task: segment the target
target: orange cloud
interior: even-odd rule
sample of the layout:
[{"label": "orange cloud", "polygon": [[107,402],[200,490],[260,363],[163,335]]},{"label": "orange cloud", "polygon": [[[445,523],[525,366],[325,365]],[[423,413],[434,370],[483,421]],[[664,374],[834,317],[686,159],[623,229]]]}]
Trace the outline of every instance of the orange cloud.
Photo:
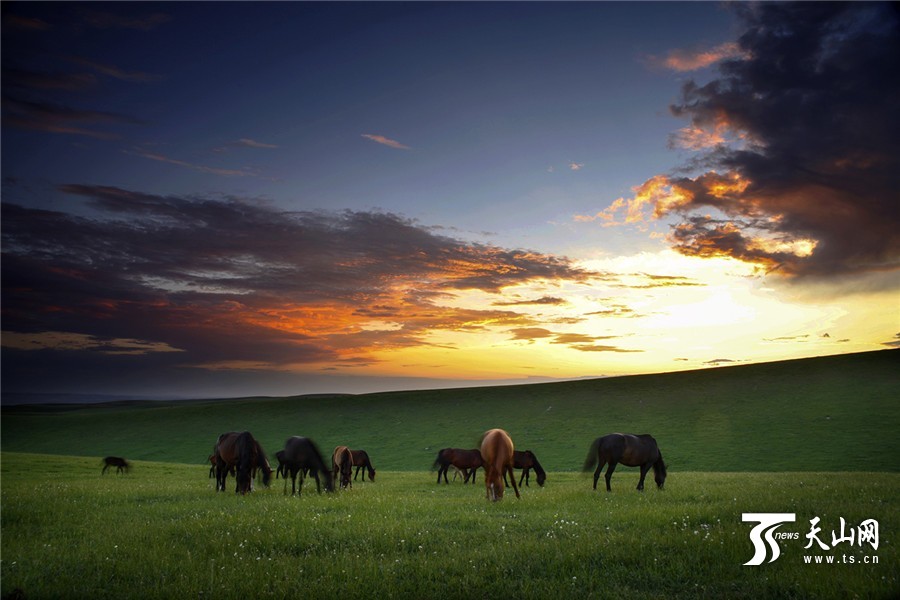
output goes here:
[{"label": "orange cloud", "polygon": [[750,55],[736,43],[730,41],[711,48],[705,49],[679,49],[671,50],[664,58],[650,57],[650,63],[678,72],[694,71],[711,66],[725,59],[740,58],[746,58]]},{"label": "orange cloud", "polygon": [[411,149],[410,147],[401,143],[397,141],[380,135],[370,134],[361,134],[361,137],[366,138],[377,143],[393,148],[398,149]]}]

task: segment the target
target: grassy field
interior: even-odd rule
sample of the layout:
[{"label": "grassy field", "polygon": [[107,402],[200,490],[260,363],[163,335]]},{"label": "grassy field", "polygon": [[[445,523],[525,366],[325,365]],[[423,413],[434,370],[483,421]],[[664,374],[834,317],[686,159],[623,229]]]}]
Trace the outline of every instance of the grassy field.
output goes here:
[{"label": "grassy field", "polygon": [[593,438],[614,431],[654,434],[672,471],[900,471],[900,401],[900,350],[887,351],[677,373],[535,385],[389,393],[333,397],[262,398],[220,401],[124,403],[120,405],[2,408],[2,451],[84,456],[120,455],[132,459],[193,464],[204,462],[220,432],[250,429],[271,456],[291,434],[312,437],[326,451],[343,444],[368,450],[377,469],[418,471],[429,470],[438,450],[444,447],[475,447],[482,432],[497,426],[509,431],[518,448],[534,450],[547,471],[578,471]]},{"label": "grassy field", "polygon": [[[897,542],[900,529],[900,374],[897,350],[670,374],[537,385],[329,397],[262,398],[219,401],[124,403],[95,406],[2,407],[0,596],[22,590],[27,598],[254,598],[261,597],[390,598],[536,598],[629,596],[643,598],[887,598],[900,596]],[[327,454],[338,443],[369,450],[378,471],[377,480],[337,494],[285,496],[281,482],[243,497],[215,491],[204,463],[219,432],[250,429],[272,456],[290,434],[312,436]],[[483,485],[437,485],[430,468],[438,449],[448,446],[474,447],[482,431],[497,425],[509,430],[519,449],[534,449],[549,473],[547,485],[491,505],[485,500]],[[637,470],[618,468],[611,493],[592,491],[590,475],[578,473],[593,438],[613,430],[654,433],[670,467],[665,491],[636,492]],[[781,542],[781,558],[767,565],[743,566],[753,555],[746,512],[794,512],[797,520],[777,530],[798,536]],[[879,522],[879,546],[839,543],[842,517],[849,531],[868,518]],[[129,476],[101,475],[100,456],[124,455],[136,464]],[[804,548],[812,520],[817,516],[828,551]]]},{"label": "grassy field", "polygon": [[[436,485],[430,472],[380,472],[375,483],[357,484],[350,490],[327,495],[308,490],[299,498],[283,495],[281,482],[244,497],[215,492],[203,466],[138,461],[129,476],[101,475],[98,459],[5,453],[2,462],[2,595],[21,589],[28,598],[250,598],[266,597],[381,598],[559,598],[616,597],[665,598],[888,598],[899,592],[897,534],[900,529],[900,475],[879,473],[676,473],[663,491],[635,492],[635,470],[617,471],[612,493],[590,491],[590,478],[580,473],[559,473],[543,488],[531,487],[494,505],[485,501],[483,485]],[[754,553],[741,512],[795,512],[798,520],[778,530],[799,532],[800,540],[782,541],[779,560],[758,567],[742,566]],[[880,524],[879,548],[844,544],[814,554],[836,560],[835,564],[804,564],[805,537],[813,517],[818,517],[827,543],[842,516],[850,525],[874,517]]]}]

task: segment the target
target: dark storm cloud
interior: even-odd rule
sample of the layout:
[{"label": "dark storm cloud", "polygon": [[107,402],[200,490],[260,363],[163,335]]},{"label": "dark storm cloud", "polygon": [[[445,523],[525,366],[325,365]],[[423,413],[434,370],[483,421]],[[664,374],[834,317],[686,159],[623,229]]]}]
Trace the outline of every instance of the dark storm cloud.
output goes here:
[{"label": "dark storm cloud", "polygon": [[657,174],[635,188],[632,199],[620,198],[595,215],[577,215],[577,222],[599,222],[606,227],[674,216],[682,217],[669,238],[676,250],[689,256],[735,258],[784,275],[828,277],[895,270],[900,266],[900,80],[900,16],[894,3],[782,2],[733,3],[743,30],[730,57],[710,52],[708,63],[696,63],[696,68],[719,61],[717,75],[707,83],[687,82],[671,113],[690,122],[673,136],[672,143],[697,153],[671,175]]},{"label": "dark storm cloud", "polygon": [[[745,189],[724,191],[698,178],[673,179],[670,183],[691,193],[677,211],[713,206],[736,220],[731,230],[701,219],[687,220],[676,228],[675,246],[684,253],[704,256],[719,253],[781,269],[786,273],[824,275],[898,268],[900,264],[900,83],[900,29],[896,5],[889,3],[804,2],[787,4],[766,2],[734,5],[745,29],[738,41],[741,57],[720,63],[720,76],[703,86],[692,81],[684,86],[681,101],[672,107],[673,114],[690,119],[692,128],[713,131],[725,127],[746,141],[740,148],[719,145],[705,153],[698,164],[737,173],[750,184]],[[786,251],[791,240],[810,239],[817,243],[811,255]],[[762,244],[754,235],[764,229],[780,243]]]},{"label": "dark storm cloud", "polygon": [[470,288],[494,293],[514,284],[545,279],[587,280],[593,273],[578,269],[561,257],[462,242],[393,214],[362,212],[283,212],[263,202],[234,198],[159,196],[113,187],[71,184],[59,187],[62,192],[84,199],[94,218],[3,203],[3,308],[4,330],[24,334],[4,349],[5,360],[22,360],[30,352],[75,351],[117,348],[155,355],[153,361],[210,368],[275,368],[303,363],[367,359],[372,349],[401,348],[427,344],[426,333],[438,330],[478,331],[497,326],[530,326],[533,319],[510,310],[485,310],[441,306],[436,300]]}]

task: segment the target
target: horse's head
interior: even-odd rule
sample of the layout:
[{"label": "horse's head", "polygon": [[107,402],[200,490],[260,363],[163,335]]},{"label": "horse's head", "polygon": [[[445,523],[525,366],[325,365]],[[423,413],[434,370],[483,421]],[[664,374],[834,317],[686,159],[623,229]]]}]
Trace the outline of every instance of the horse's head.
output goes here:
[{"label": "horse's head", "polygon": [[368,474],[370,481],[374,482],[375,481],[375,477],[376,471],[373,469],[371,469]]},{"label": "horse's head", "polygon": [[252,480],[251,475],[248,471],[244,471],[239,469],[236,475],[236,491],[241,494],[246,494],[252,492]]},{"label": "horse's head", "polygon": [[667,468],[663,459],[660,452],[658,461],[654,465],[654,475],[655,481],[659,489],[663,489],[665,482],[667,474]]},{"label": "horse's head", "polygon": [[546,473],[543,471],[541,471],[537,473],[537,482],[539,486],[543,487],[544,484],[546,479]]},{"label": "horse's head", "polygon": [[495,502],[502,500],[504,493],[504,487],[502,479],[497,481],[490,483],[489,488],[489,492],[490,500]]}]

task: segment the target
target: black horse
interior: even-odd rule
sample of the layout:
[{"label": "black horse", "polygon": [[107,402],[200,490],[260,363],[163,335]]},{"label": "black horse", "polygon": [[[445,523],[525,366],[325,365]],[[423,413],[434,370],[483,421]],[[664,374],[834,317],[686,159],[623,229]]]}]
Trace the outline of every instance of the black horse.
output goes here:
[{"label": "black horse", "polygon": [[596,490],[599,477],[604,465],[609,464],[605,477],[607,491],[611,491],[610,482],[615,466],[620,463],[626,466],[640,467],[641,472],[637,490],[643,491],[645,477],[650,468],[654,469],[655,481],[659,489],[663,488],[667,473],[666,466],[656,441],[651,435],[640,435],[613,433],[596,439],[592,445],[583,467],[583,471],[588,471],[599,461],[594,474],[593,489]]},{"label": "black horse", "polygon": [[433,466],[438,468],[438,475],[437,482],[439,485],[442,475],[446,484],[448,484],[447,471],[451,465],[461,470],[465,474],[464,484],[469,482],[470,478],[474,484],[477,469],[483,466],[483,461],[481,453],[479,449],[466,450],[457,448],[446,448],[439,451]]},{"label": "black horse", "polygon": [[[290,473],[292,484],[292,494],[301,494],[304,480],[307,473],[311,472],[316,480],[317,491],[321,493],[320,473],[324,478],[327,492],[335,491],[332,479],[332,471],[327,467],[317,446],[311,439],[297,436],[293,436],[286,440],[283,459],[286,471]],[[299,487],[295,486],[298,473],[300,474],[300,482]]]},{"label": "black horse", "polygon": [[[521,488],[523,480],[528,487],[530,478],[530,471],[534,469],[538,485],[543,486],[546,479],[546,473],[538,461],[533,452],[529,450],[523,451],[514,450],[513,464],[514,468],[524,470],[518,484]],[[506,482],[506,477],[504,474],[504,479]]]},{"label": "black horse", "polygon": [[[373,467],[369,456],[365,450],[351,450],[353,462],[353,466],[356,467],[353,479],[355,481],[363,468],[366,469],[370,481],[374,482],[376,472]],[[362,479],[362,481],[365,481],[365,473]]]},{"label": "black horse", "polygon": [[116,467],[116,474],[122,473],[126,473],[130,470],[131,466],[124,458],[111,456],[106,456],[103,460],[104,465],[101,474],[104,474],[111,467]]},{"label": "black horse", "polygon": [[214,447],[217,480],[216,491],[224,491],[228,473],[232,471],[236,480],[236,493],[246,494],[251,491],[251,482],[258,468],[263,471],[263,485],[269,487],[272,472],[262,447],[249,432],[231,432],[220,435]]},{"label": "black horse", "polygon": [[276,480],[280,477],[287,480],[287,466],[285,462],[285,450],[280,450],[275,453],[276,460],[278,463],[276,470]]}]

